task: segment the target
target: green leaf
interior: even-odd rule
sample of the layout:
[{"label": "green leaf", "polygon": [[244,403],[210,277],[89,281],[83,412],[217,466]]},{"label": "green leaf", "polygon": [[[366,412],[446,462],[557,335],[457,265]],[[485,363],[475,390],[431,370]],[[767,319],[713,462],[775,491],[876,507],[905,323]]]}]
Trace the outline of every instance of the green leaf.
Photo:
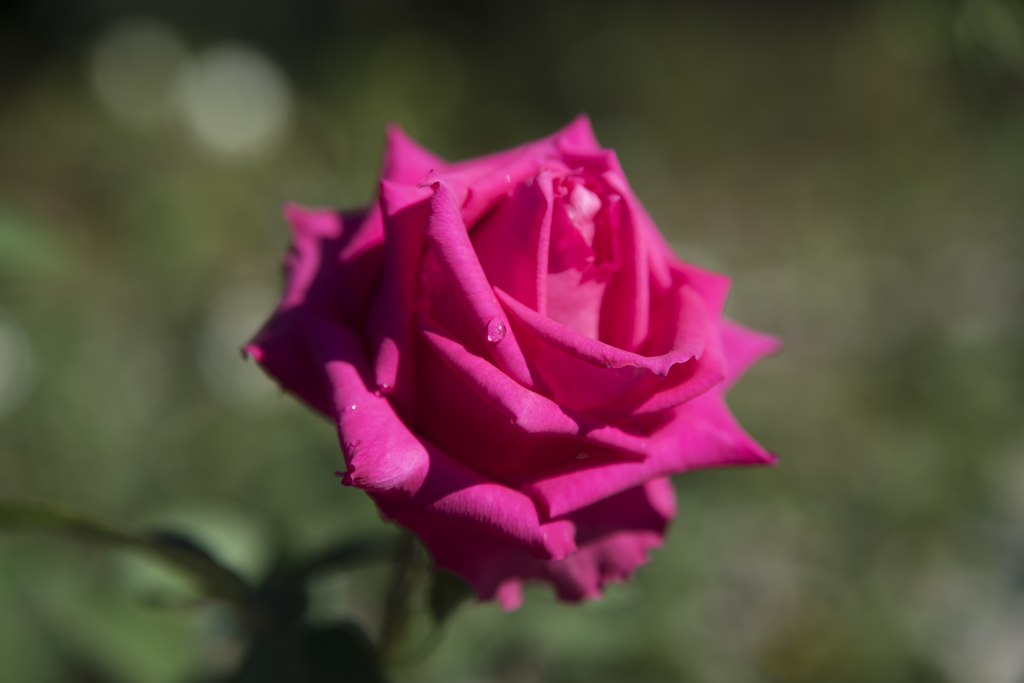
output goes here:
[{"label": "green leaf", "polygon": [[53,533],[79,540],[149,553],[185,571],[197,579],[204,592],[210,597],[229,601],[244,609],[250,608],[251,590],[241,577],[218,563],[191,542],[184,542],[179,536],[171,537],[147,536],[122,529],[112,524],[97,520],[71,508],[44,503],[25,501],[0,501],[0,529],[15,530],[32,530]]},{"label": "green leaf", "polygon": [[476,598],[476,593],[472,586],[460,577],[446,571],[440,570],[432,573],[429,600],[429,604],[431,613],[436,622],[440,624],[447,620],[461,604],[472,598]]}]

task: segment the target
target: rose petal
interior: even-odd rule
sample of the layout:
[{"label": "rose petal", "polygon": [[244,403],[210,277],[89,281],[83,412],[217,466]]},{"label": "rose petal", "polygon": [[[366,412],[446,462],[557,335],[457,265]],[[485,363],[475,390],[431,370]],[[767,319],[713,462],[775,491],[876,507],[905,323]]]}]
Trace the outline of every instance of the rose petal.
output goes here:
[{"label": "rose petal", "polygon": [[370,290],[380,269],[383,235],[379,211],[343,213],[329,210],[307,209],[289,203],[283,210],[293,232],[293,247],[284,259],[285,284],[283,297],[270,321],[244,349],[287,390],[321,413],[329,414],[329,403],[294,325],[294,316],[311,313],[357,325],[363,320]]},{"label": "rose petal", "polygon": [[726,405],[722,393],[716,389],[671,409],[671,422],[661,426],[649,439],[647,460],[641,462],[608,464],[584,470],[567,472],[544,477],[521,487],[532,496],[547,517],[557,517],[589,505],[650,479],[701,468],[735,465],[753,465],[774,464],[775,459],[741,428]]},{"label": "rose petal", "polygon": [[[637,351],[649,334],[650,314],[650,263],[648,259],[646,236],[639,222],[631,202],[626,202],[621,212],[617,227],[619,256],[618,270],[612,277],[603,301],[600,328],[600,338],[608,344],[629,351]],[[602,178],[614,192],[621,196],[628,195],[629,189],[620,173],[610,171],[603,174]]]},{"label": "rose petal", "polygon": [[644,459],[645,439],[627,433],[592,416],[563,407],[515,382],[485,359],[471,352],[431,321],[423,320],[422,339],[430,350],[417,358],[419,419],[418,429],[450,455],[472,468],[509,485],[515,485],[525,476],[564,465],[579,468],[593,466],[597,463]]},{"label": "rose petal", "polygon": [[543,390],[543,382],[532,373],[501,307],[494,295],[474,250],[456,205],[453,193],[445,184],[436,181],[433,185],[434,194],[430,201],[430,211],[425,232],[426,240],[441,269],[445,274],[470,322],[478,339],[485,341],[487,350],[499,367],[523,386]]},{"label": "rose petal", "polygon": [[723,391],[727,390],[732,384],[760,359],[779,351],[782,345],[781,340],[777,337],[754,330],[728,319],[723,319],[720,325],[723,344],[729,367],[729,376],[726,383],[723,387]]},{"label": "rose petal", "polygon": [[370,372],[356,334],[340,324],[317,318],[302,318],[306,343],[311,357],[320,369],[325,388],[331,395],[339,436],[347,463],[346,483],[371,491],[383,513],[401,522],[409,516],[441,518],[496,537],[541,558],[560,559],[575,549],[572,523],[563,520],[541,523],[531,499],[519,492],[489,480],[451,459],[428,442],[414,435],[398,417],[387,400],[373,393]]},{"label": "rose petal", "polygon": [[[702,393],[721,381],[725,375],[724,358],[720,352],[704,354],[710,328],[701,296],[689,287],[682,286],[668,297],[673,307],[661,312],[664,325],[673,320],[671,347],[660,355],[646,356],[626,351],[587,337],[529,309],[497,288],[496,295],[509,313],[524,350],[558,403],[606,417],[621,417],[663,410]],[[665,343],[653,338],[653,350],[664,351]]]},{"label": "rose petal", "polygon": [[547,307],[547,276],[553,200],[551,174],[543,170],[532,182],[519,185],[511,197],[499,204],[473,231],[471,240],[481,265],[490,283],[507,291],[531,308],[544,315]]},{"label": "rose petal", "polygon": [[588,539],[577,551],[560,561],[540,561],[511,545],[438,519],[409,518],[404,523],[421,537],[432,553],[435,566],[458,574],[471,583],[482,600],[498,599],[504,609],[516,609],[521,602],[521,585],[526,580],[544,580],[552,583],[560,599],[571,601],[598,598],[605,584],[628,579],[639,566],[647,562],[649,550],[662,545],[666,525],[674,514],[674,493],[668,480],[656,479],[577,513],[571,518],[578,528],[577,535]]},{"label": "rose petal", "polygon": [[562,161],[562,157],[569,153],[592,153],[601,151],[591,128],[589,118],[582,114],[561,130],[547,137],[501,152],[471,159],[449,165],[439,172],[439,178],[458,190],[462,215],[465,222],[471,229],[502,195],[546,168],[567,171],[571,168]]},{"label": "rose petal", "polygon": [[396,184],[415,185],[433,170],[442,168],[447,165],[445,161],[417,143],[405,133],[397,123],[389,123],[386,129],[386,143],[380,179]]},{"label": "rose petal", "polygon": [[374,369],[376,385],[384,393],[389,395],[402,416],[408,420],[414,419],[412,349],[413,309],[419,269],[425,246],[424,230],[429,212],[430,189],[393,183],[387,180],[381,180],[380,205],[383,216],[385,237],[383,271],[381,281],[371,306],[367,327],[367,336],[374,353]]}]

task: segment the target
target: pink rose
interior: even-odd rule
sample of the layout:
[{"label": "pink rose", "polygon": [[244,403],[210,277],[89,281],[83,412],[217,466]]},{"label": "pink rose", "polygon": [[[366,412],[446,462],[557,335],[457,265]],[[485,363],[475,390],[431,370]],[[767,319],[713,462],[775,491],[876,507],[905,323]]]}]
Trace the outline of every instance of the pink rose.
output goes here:
[{"label": "pink rose", "polygon": [[436,566],[463,576],[484,599],[497,598],[506,609],[518,606],[524,579],[550,581],[562,600],[598,597],[606,582],[627,579],[661,542],[676,505],[669,475],[700,467],[773,463],[775,459],[740,428],[724,402],[725,389],[757,359],[777,348],[777,341],[721,317],[729,280],[677,259],[630,189],[613,151],[600,148],[585,116],[556,134],[511,150],[451,164],[417,145],[396,126],[389,128],[378,201],[364,211],[349,213],[286,207],[295,242],[285,261],[287,281],[283,298],[272,318],[246,350],[289,391],[336,422],[347,467],[343,482],[368,491],[385,516],[415,532],[431,550]]}]

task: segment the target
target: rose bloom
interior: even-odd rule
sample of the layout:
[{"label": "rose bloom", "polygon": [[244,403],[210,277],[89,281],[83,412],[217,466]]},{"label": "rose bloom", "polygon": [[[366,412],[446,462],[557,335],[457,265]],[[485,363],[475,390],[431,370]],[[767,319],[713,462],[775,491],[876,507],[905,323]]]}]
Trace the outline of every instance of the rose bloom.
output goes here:
[{"label": "rose bloom", "polygon": [[384,516],[413,531],[430,549],[435,565],[464,577],[483,599],[496,599],[508,610],[521,604],[523,580],[549,581],[564,601],[598,597],[606,582],[627,579],[662,541],[676,507],[669,475],[701,467],[774,463],[774,458],[740,428],[723,400],[727,387],[761,356],[776,349],[777,340],[722,318],[729,280],[678,259],[632,192],[614,153],[600,147],[585,116],[552,136],[499,153],[450,164],[413,142],[396,126],[389,127],[377,202],[357,213],[286,206],[293,234],[283,298],[271,319],[246,350],[288,391],[336,422],[345,461],[344,483],[368,491]]}]

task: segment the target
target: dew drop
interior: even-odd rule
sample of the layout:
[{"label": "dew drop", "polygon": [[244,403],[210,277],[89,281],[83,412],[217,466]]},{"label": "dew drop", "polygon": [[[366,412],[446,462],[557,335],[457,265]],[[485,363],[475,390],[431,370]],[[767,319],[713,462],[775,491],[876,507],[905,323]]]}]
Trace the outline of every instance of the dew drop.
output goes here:
[{"label": "dew drop", "polygon": [[576,456],[576,460],[584,460],[588,458],[590,456],[586,453],[582,453],[582,452]]},{"label": "dew drop", "polygon": [[378,389],[373,392],[376,397],[380,398],[382,395],[382,391],[379,389]]},{"label": "dew drop", "polygon": [[357,409],[357,404],[351,404],[344,407],[343,412],[347,413],[353,411]]},{"label": "dew drop", "polygon": [[506,335],[507,328],[504,322],[500,318],[496,317],[491,319],[487,326],[487,341],[494,343],[500,342]]}]

